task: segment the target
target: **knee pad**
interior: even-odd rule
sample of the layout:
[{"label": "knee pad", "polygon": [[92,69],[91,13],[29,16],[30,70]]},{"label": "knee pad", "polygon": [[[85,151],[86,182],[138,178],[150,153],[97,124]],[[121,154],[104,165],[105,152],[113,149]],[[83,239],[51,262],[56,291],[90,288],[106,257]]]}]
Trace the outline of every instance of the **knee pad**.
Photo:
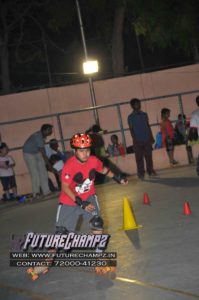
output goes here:
[{"label": "knee pad", "polygon": [[70,232],[63,226],[56,226],[55,233],[56,234],[60,234],[60,235],[64,234],[68,234]]},{"label": "knee pad", "polygon": [[99,216],[94,216],[89,222],[91,230],[103,230],[103,223],[104,225],[103,219]]}]

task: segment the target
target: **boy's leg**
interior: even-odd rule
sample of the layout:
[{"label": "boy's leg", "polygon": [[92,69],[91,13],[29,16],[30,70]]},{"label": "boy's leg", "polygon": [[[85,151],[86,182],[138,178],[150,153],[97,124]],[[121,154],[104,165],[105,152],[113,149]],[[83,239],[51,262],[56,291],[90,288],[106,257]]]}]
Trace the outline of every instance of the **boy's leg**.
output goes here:
[{"label": "boy's leg", "polygon": [[143,179],[144,177],[145,170],[144,169],[144,153],[143,144],[140,142],[136,142],[134,145],[134,149],[136,161],[137,169],[137,174],[140,179]]},{"label": "boy's leg", "polygon": [[15,176],[13,175],[14,176],[10,176],[9,183],[10,187],[12,190],[14,197],[17,197],[17,188]]},{"label": "boy's leg", "polygon": [[10,200],[9,185],[9,177],[1,177],[1,181],[3,188],[4,194],[5,192],[6,199],[4,200]]},{"label": "boy's leg", "polygon": [[[43,262],[46,263],[46,266],[38,266],[33,268],[29,268],[27,271],[28,274],[31,274],[32,278],[33,281],[39,278],[39,274],[43,274],[47,273],[53,262],[57,252],[59,252],[59,250],[54,248],[55,249],[52,249],[48,250],[48,253],[51,254],[51,257],[48,258]],[[64,227],[61,226],[57,227],[56,225],[55,234],[63,235],[61,234],[68,234],[69,231]]]},{"label": "boy's leg", "polygon": [[187,154],[188,158],[189,164],[192,164],[194,160],[193,157],[192,147],[188,145],[186,145]]},{"label": "boy's leg", "polygon": [[[92,195],[86,200],[88,201],[95,206],[95,210],[91,213],[84,211],[83,215],[84,219],[86,219],[88,225],[90,229],[92,234],[103,234],[103,220],[100,216],[100,209],[97,197],[96,195]],[[96,273],[102,275],[104,275],[110,272],[114,273],[115,271],[115,267],[105,266],[107,267],[96,267],[95,270]],[[98,252],[103,252],[103,250],[98,248],[96,248],[95,251]]]},{"label": "boy's leg", "polygon": [[[76,226],[79,216],[78,207],[76,206],[71,206],[59,204],[57,209],[56,220],[56,225],[55,234],[67,234],[69,231],[74,233]],[[38,279],[39,275],[39,274],[43,274],[48,272],[49,267],[47,266],[42,266],[44,267],[40,267],[28,268],[27,273],[31,274],[32,278],[32,280],[34,280]],[[48,251],[50,252],[48,253],[57,253],[57,249],[52,249]],[[54,259],[53,257],[45,261],[47,262],[52,263]]]},{"label": "boy's leg", "polygon": [[167,138],[169,139],[166,139],[166,148],[167,154],[169,158],[170,164],[171,166],[175,166],[178,162],[174,159],[174,142],[171,138]]},{"label": "boy's leg", "polygon": [[153,165],[152,152],[152,146],[151,142],[145,142],[144,147],[143,145],[144,149],[144,153],[146,164],[147,173],[149,174],[149,175],[154,173]]}]

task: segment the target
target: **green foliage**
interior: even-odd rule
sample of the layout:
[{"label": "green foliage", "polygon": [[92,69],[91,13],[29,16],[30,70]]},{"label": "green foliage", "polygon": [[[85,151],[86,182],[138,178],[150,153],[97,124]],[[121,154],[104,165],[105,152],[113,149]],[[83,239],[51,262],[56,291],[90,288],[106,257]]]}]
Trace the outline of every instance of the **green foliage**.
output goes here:
[{"label": "green foliage", "polygon": [[195,0],[184,1],[174,0],[135,0],[137,1],[132,1],[133,5],[135,19],[132,23],[134,29],[137,35],[142,35],[145,39],[150,47],[152,48],[155,46],[162,48],[166,48],[175,44],[183,51],[190,54],[193,52],[194,47],[199,44],[199,38],[198,34],[199,26],[198,15],[199,5],[199,1]]},{"label": "green foliage", "polygon": [[67,28],[72,28],[73,24],[75,18],[77,18],[77,14],[75,0],[72,1],[68,0],[61,0],[53,1],[55,0],[50,0],[49,3],[48,8],[47,6],[46,10],[48,14],[48,28],[57,33],[59,33],[62,29]]}]

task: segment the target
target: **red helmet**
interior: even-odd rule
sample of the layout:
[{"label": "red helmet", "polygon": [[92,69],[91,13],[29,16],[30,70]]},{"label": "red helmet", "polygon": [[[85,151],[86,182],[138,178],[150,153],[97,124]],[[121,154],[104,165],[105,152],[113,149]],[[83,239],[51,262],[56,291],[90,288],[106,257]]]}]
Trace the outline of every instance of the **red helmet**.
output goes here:
[{"label": "red helmet", "polygon": [[76,134],[71,138],[70,143],[72,148],[77,149],[83,149],[90,148],[92,145],[92,140],[90,136],[90,135],[83,133],[82,134],[78,133]]}]

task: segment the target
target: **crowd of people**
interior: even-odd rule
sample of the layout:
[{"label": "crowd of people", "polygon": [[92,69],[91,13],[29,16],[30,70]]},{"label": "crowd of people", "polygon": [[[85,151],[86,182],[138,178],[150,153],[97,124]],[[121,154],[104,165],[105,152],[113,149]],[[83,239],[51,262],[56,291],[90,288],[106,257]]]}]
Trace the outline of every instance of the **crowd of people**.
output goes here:
[{"label": "crowd of people", "polygon": [[[192,151],[192,146],[199,142],[198,138],[199,124],[199,108],[192,113],[190,121],[184,114],[178,114],[178,118],[174,126],[170,120],[170,108],[163,108],[161,111],[160,131],[156,134],[156,141],[154,140],[147,113],[141,110],[141,101],[136,98],[130,99],[130,104],[132,111],[128,117],[128,123],[133,142],[132,148],[134,153],[137,167],[137,175],[139,179],[143,180],[146,172],[151,176],[157,176],[153,166],[152,149],[165,148],[171,167],[178,164],[174,156],[175,145],[185,144],[189,163],[194,163]],[[51,139],[46,143],[46,139],[53,134],[53,126],[50,124],[43,124],[39,130],[28,137],[23,146],[23,156],[31,178],[33,200],[41,197],[50,195],[53,192],[61,189],[61,173],[65,164],[75,153],[71,150],[64,152],[59,149],[59,143],[55,138]],[[125,156],[128,151],[119,140],[119,136],[113,133],[110,137],[110,142],[106,148],[103,136],[106,131],[101,129],[97,123],[84,132],[92,138],[91,154],[96,156],[103,164],[113,172],[117,174],[121,172],[111,161],[109,158],[116,156]],[[4,192],[3,199],[8,200],[17,197],[17,187],[14,170],[15,165],[15,161],[9,153],[9,149],[6,143],[2,141],[0,135],[0,179]],[[98,171],[95,180],[98,183],[103,183],[105,176]],[[48,172],[52,173],[55,177],[56,186],[50,178]],[[197,106],[199,106],[199,96],[195,98]],[[197,171],[199,175],[199,165]]]}]

